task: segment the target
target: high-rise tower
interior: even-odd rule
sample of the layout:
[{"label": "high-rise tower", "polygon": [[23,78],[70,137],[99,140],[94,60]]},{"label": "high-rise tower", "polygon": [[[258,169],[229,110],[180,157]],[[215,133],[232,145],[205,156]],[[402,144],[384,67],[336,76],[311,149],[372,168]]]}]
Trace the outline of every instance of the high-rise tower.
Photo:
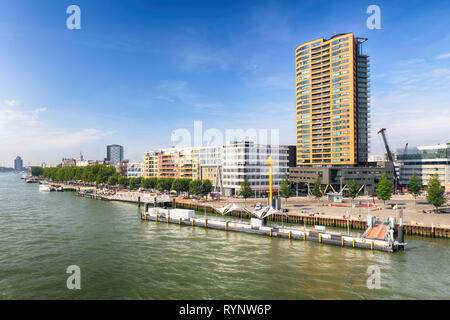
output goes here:
[{"label": "high-rise tower", "polygon": [[329,39],[322,38],[301,44],[296,49],[296,103],[297,115],[296,119],[297,135],[297,165],[360,165],[367,164],[369,140],[368,134],[369,122],[368,94],[369,89],[368,68],[368,56],[363,54],[361,46],[367,39],[355,38],[353,33],[335,35]]}]

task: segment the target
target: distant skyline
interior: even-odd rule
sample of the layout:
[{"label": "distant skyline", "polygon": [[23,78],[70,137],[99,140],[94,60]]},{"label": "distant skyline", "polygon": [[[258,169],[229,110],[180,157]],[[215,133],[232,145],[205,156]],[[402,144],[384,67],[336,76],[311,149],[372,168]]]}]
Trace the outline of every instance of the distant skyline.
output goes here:
[{"label": "distant skyline", "polygon": [[[124,1],[50,0],[46,1],[17,0],[0,2],[0,137],[0,166],[12,167],[16,156],[21,155],[25,165],[56,164],[64,157],[77,158],[81,150],[86,159],[100,160],[106,157],[106,145],[121,144],[125,150],[124,158],[141,162],[147,151],[171,146],[171,132],[179,127],[193,131],[194,120],[203,120],[203,129],[276,128],[280,129],[280,143],[295,145],[295,47],[301,43],[338,33],[353,32],[355,36],[368,38],[362,49],[370,56],[371,102],[371,154],[384,154],[383,144],[375,132],[384,127],[392,149],[421,145],[431,145],[450,142],[450,33],[448,1],[320,1],[157,1]],[[67,30],[66,25],[66,7],[76,3],[81,9],[81,30]],[[377,4],[381,10],[381,30],[370,30],[366,28],[367,6]]]}]

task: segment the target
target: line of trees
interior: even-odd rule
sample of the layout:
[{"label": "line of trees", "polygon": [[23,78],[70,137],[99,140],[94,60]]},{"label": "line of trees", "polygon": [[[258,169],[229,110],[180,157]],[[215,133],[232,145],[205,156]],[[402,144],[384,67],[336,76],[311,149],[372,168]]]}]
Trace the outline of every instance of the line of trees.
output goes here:
[{"label": "line of trees", "polygon": [[212,190],[212,182],[209,180],[202,181],[198,179],[196,180],[179,178],[159,178],[153,177],[149,178],[137,177],[124,177],[117,172],[114,166],[110,166],[100,164],[80,167],[73,166],[65,168],[57,167],[46,168],[36,167],[32,167],[32,174],[36,176],[41,176],[47,179],[58,181],[79,181],[87,183],[104,184],[111,186],[119,186],[124,188],[137,189],[141,188],[146,189],[155,189],[161,192],[177,191],[177,193],[186,192],[195,195],[204,195],[209,194]]}]

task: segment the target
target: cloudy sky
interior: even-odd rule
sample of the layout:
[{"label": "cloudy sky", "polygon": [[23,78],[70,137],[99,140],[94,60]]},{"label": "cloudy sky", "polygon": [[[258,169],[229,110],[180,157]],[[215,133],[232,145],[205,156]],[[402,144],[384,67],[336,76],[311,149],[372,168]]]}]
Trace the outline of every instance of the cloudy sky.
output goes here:
[{"label": "cloudy sky", "polygon": [[[5,0],[0,2],[0,165],[12,166],[14,157],[21,154],[26,164],[57,163],[64,157],[77,157],[81,150],[87,159],[105,158],[105,145],[117,143],[125,146],[125,157],[133,161],[141,161],[146,150],[170,146],[172,131],[180,127],[192,131],[195,119],[203,121],[203,130],[215,128],[223,132],[227,129],[280,129],[280,143],[295,144],[295,94],[294,51],[297,44],[337,33],[352,32],[357,36],[370,38],[363,46],[371,61],[372,154],[382,154],[382,144],[376,132],[385,126],[392,148],[403,148],[407,141],[410,146],[450,142],[450,7],[447,1],[264,1],[163,1]],[[381,9],[381,30],[368,30],[366,7],[376,3]],[[81,9],[81,30],[67,30],[67,6],[77,4]]]}]

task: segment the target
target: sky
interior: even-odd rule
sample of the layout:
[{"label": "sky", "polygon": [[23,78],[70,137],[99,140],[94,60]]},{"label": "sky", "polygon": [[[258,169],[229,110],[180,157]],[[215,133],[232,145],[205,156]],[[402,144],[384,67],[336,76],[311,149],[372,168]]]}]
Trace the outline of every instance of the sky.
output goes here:
[{"label": "sky", "polygon": [[[20,154],[25,165],[56,164],[64,157],[77,158],[81,151],[86,159],[103,159],[106,155],[106,144],[124,145],[126,159],[141,162],[146,151],[171,146],[172,131],[183,127],[193,134],[194,121],[202,121],[203,130],[214,128],[224,133],[226,129],[279,129],[280,144],[295,144],[295,48],[303,42],[348,32],[370,39],[363,45],[364,52],[370,56],[371,98],[371,154],[383,154],[384,148],[377,131],[384,127],[392,149],[416,146],[450,142],[450,6],[448,1],[300,1],[185,1],[15,0],[2,0],[0,4],[0,166],[12,167],[14,158]],[[81,10],[81,30],[69,30],[66,25],[68,5],[77,4]],[[368,17],[367,6],[377,4],[381,11],[381,29],[369,29],[366,24]]]}]

